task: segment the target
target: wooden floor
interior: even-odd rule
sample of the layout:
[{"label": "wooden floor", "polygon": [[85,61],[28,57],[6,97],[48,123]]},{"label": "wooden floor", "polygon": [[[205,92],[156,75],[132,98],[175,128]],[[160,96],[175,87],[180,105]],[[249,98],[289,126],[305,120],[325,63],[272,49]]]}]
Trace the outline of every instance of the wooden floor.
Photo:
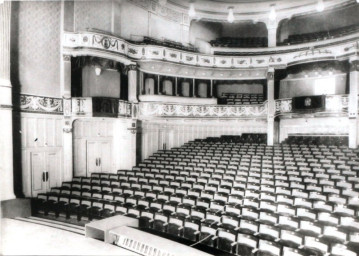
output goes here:
[{"label": "wooden floor", "polygon": [[83,235],[39,224],[15,219],[2,218],[0,221],[1,225],[0,242],[0,255],[113,255],[126,256],[139,255],[132,252],[113,245],[107,244],[101,241],[89,238],[87,238]]}]

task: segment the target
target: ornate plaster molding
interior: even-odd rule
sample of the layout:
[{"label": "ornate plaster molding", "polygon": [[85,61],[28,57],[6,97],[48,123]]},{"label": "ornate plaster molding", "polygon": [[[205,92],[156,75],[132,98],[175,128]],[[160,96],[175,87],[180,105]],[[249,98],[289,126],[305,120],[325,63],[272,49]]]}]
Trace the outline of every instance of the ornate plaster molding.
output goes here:
[{"label": "ornate plaster molding", "polygon": [[[96,56],[104,58],[120,58],[125,62],[130,63],[134,61],[149,62],[159,62],[175,64],[182,66],[187,66],[195,70],[206,68],[215,71],[218,69],[223,69],[234,72],[239,70],[266,69],[269,67],[278,68],[284,68],[289,65],[311,62],[322,60],[349,59],[349,57],[357,54],[357,50],[356,46],[359,41],[359,33],[351,35],[345,40],[339,38],[328,41],[324,41],[290,47],[282,46],[269,48],[251,49],[241,49],[241,56],[237,56],[233,53],[234,56],[212,55],[185,51],[161,46],[137,44],[130,43],[123,39],[113,36],[96,32],[77,32],[79,33],[66,32],[64,36],[63,47],[63,52],[68,55],[78,56],[79,51],[86,51],[86,55]],[[166,73],[172,73],[168,70],[161,70]],[[256,51],[259,55],[252,56]],[[227,75],[223,72],[223,79]],[[153,73],[157,72],[155,67]],[[172,68],[168,65],[168,69]],[[204,73],[200,70],[198,72]]]},{"label": "ornate plaster molding", "polygon": [[267,114],[267,104],[265,103],[261,105],[235,106],[207,105],[209,106],[197,105],[184,105],[174,104],[156,103],[140,102],[139,107],[140,116],[145,117],[180,117],[213,118],[266,118]]},{"label": "ornate plaster molding", "polygon": [[20,107],[21,111],[23,111],[45,113],[62,114],[63,112],[63,100],[59,98],[46,97],[29,95],[21,94],[20,97]]}]

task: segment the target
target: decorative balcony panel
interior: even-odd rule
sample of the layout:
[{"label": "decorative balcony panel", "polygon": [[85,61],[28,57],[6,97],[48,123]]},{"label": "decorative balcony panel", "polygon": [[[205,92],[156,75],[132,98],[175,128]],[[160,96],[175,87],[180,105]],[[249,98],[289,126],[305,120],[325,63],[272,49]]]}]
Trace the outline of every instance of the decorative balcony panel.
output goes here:
[{"label": "decorative balcony panel", "polygon": [[76,98],[72,98],[72,114],[76,116],[97,117],[131,117],[131,104],[125,101],[120,100],[115,98],[95,97],[78,97]]},{"label": "decorative balcony panel", "polygon": [[[326,95],[325,100],[325,111],[322,113],[327,113],[329,114],[334,113],[343,114],[347,113],[349,100],[348,95]],[[292,99],[278,99],[280,100],[276,100],[276,115],[278,116],[282,115],[290,114],[294,113],[292,107]]]},{"label": "decorative balcony panel", "polygon": [[60,98],[45,97],[29,95],[21,94],[20,97],[20,110],[26,112],[34,112],[52,114],[62,114],[63,112],[63,100]]},{"label": "decorative balcony panel", "polygon": [[187,105],[173,104],[141,102],[139,104],[139,108],[140,116],[144,118],[149,117],[162,117],[166,118],[170,117],[191,118],[241,118],[245,119],[250,118],[254,119],[257,118],[267,118],[267,104],[255,105],[232,106],[210,105],[205,106],[203,105]]},{"label": "decorative balcony panel", "polygon": [[249,49],[237,49],[242,52],[233,52],[233,57],[227,52],[228,56],[210,55],[189,52],[182,50],[161,46],[137,44],[130,43],[123,39],[117,37],[94,32],[84,32],[74,33],[66,32],[64,38],[63,44],[64,50],[64,54],[72,54],[78,56],[91,54],[91,49],[98,50],[94,54],[109,58],[110,54],[114,54],[114,58],[121,56],[126,57],[128,61],[133,60],[158,60],[208,68],[243,69],[277,67],[282,68],[291,65],[321,60],[332,60],[340,58],[346,59],[355,54],[359,49],[359,33],[348,36],[327,41],[321,41],[308,44],[292,46],[283,46],[267,48]]}]

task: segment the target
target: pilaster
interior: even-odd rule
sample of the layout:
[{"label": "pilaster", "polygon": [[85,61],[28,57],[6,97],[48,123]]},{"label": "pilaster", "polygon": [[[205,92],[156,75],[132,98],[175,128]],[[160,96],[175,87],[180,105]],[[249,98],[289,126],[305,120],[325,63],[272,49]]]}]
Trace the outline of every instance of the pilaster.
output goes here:
[{"label": "pilaster", "polygon": [[0,201],[15,199],[14,188],[13,152],[13,148],[12,99],[12,87],[10,79],[10,35],[11,5],[11,1],[0,1],[0,164],[1,162],[0,169]]},{"label": "pilaster", "polygon": [[275,131],[275,124],[274,119],[275,111],[274,90],[274,72],[275,72],[274,68],[269,68],[267,74],[267,106],[268,110],[267,115],[267,144],[270,146],[274,145],[276,132]]},{"label": "pilaster", "polygon": [[349,60],[350,64],[350,75],[349,86],[350,90],[349,95],[349,104],[348,108],[349,126],[349,147],[351,148],[355,148],[357,147],[359,143],[358,138],[359,131],[358,130],[358,103],[359,81],[359,56],[354,56]]}]

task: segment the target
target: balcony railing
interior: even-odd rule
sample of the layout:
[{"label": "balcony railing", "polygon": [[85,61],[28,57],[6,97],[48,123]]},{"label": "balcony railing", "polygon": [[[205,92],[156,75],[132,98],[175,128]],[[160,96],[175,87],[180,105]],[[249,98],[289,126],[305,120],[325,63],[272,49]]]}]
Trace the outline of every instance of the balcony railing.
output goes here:
[{"label": "balcony railing", "polygon": [[95,97],[77,97],[72,99],[72,111],[73,115],[78,116],[104,117],[131,117],[132,112],[131,109],[131,104],[126,101],[123,101],[115,98]]},{"label": "balcony railing", "polygon": [[239,52],[231,56],[226,56],[210,55],[180,50],[161,46],[137,44],[128,42],[122,38],[90,31],[86,32],[65,33],[63,43],[63,54],[73,54],[77,56],[84,55],[89,55],[93,49],[93,55],[107,57],[109,53],[115,56],[124,56],[131,60],[157,60],[202,67],[239,69],[242,68],[266,68],[270,66],[278,66],[282,67],[290,64],[310,61],[311,60],[331,60],[340,57],[347,57],[353,54],[357,51],[357,41],[359,37],[359,32],[342,38],[331,39],[327,41],[315,42],[297,46],[284,46],[267,48],[245,49],[240,49],[240,56],[236,56]]},{"label": "balcony railing", "polygon": [[[320,113],[334,114],[332,113],[341,114],[347,113],[349,100],[348,95],[326,95],[325,100],[325,111]],[[282,116],[294,113],[292,107],[292,101],[291,97],[286,99],[280,99],[276,100],[276,115],[278,116]]]},{"label": "balcony railing", "polygon": [[247,119],[252,118],[266,118],[267,114],[267,103],[256,105],[227,106],[221,105],[191,105],[169,104],[162,103],[144,102],[140,102],[139,105],[139,116],[144,118],[149,117],[165,117],[194,118],[243,118]]}]

